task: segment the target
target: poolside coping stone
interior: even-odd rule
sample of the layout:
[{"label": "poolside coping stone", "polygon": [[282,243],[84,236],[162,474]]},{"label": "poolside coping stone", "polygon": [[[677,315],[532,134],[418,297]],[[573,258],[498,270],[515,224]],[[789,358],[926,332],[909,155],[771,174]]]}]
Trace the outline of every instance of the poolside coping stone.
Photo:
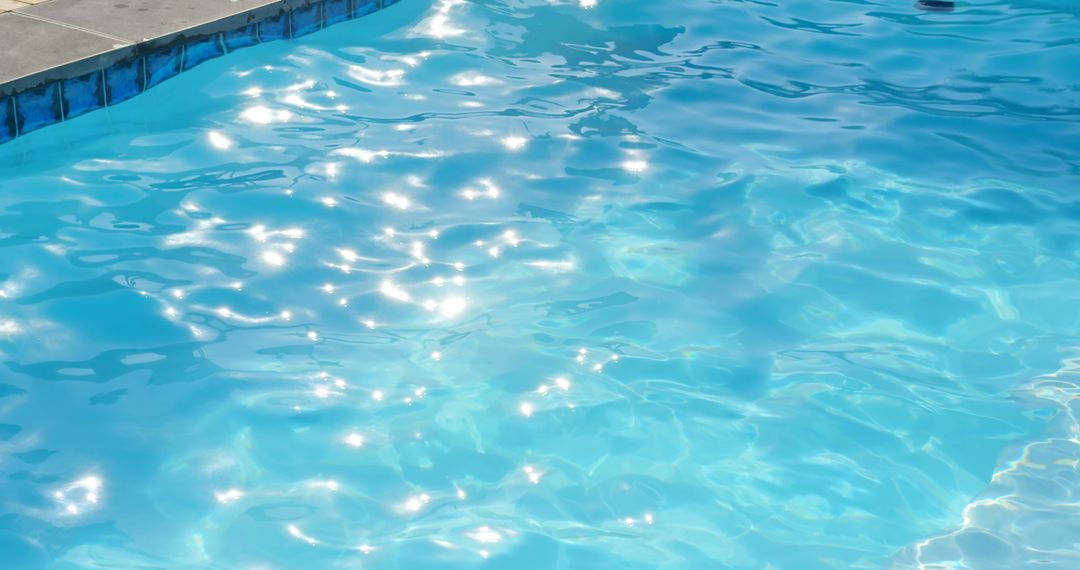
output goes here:
[{"label": "poolside coping stone", "polygon": [[[33,81],[34,76],[51,70],[76,65],[83,60],[114,55],[121,58],[131,54],[132,43],[53,23],[24,17],[17,11],[0,15],[0,72],[0,97],[37,86],[47,81]],[[83,74],[76,71],[71,77]],[[52,79],[64,79],[69,78],[58,76]],[[20,89],[19,80],[24,80]]]},{"label": "poolside coping stone", "polygon": [[[0,13],[0,143],[48,124],[126,100],[199,63],[238,48],[276,39],[302,36],[332,24],[367,14],[397,2],[391,0],[36,0],[23,0],[15,10]],[[79,89],[79,93],[65,93],[65,89]]]}]

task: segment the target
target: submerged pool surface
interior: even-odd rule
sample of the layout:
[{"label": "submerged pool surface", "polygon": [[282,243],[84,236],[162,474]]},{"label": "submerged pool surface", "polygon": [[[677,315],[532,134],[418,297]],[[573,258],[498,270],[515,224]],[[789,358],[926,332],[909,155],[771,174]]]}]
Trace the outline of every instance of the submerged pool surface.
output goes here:
[{"label": "submerged pool surface", "polygon": [[921,12],[906,2],[441,1],[409,0],[389,10],[293,41],[265,44],[209,62],[119,106],[26,135],[0,147],[0,541],[6,568],[327,569],[331,568],[692,569],[719,568],[1075,568],[1080,566],[1077,351],[1080,334],[1080,71],[1075,33],[1080,15],[1071,1],[961,2],[953,12]]}]

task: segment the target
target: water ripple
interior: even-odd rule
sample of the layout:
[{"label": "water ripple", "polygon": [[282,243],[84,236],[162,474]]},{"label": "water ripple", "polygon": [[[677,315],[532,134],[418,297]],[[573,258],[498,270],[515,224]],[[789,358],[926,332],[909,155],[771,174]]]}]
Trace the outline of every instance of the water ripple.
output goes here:
[{"label": "water ripple", "polygon": [[1077,119],[1080,115],[1075,2],[967,0],[948,13],[867,1],[695,1],[678,4],[605,0],[413,0],[291,42],[264,44],[203,65],[129,102],[24,136],[0,147],[0,249],[0,552],[17,568],[505,568],[866,568],[1076,566],[1076,350],[1080,328]]}]

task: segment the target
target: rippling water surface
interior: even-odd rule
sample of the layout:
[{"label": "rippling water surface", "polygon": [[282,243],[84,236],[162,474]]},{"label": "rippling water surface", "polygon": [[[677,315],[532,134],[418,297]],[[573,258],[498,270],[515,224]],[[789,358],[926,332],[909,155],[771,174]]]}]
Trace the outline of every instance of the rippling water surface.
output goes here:
[{"label": "rippling water surface", "polygon": [[1080,331],[1080,12],[1072,0],[964,1],[952,12],[921,12],[905,1],[407,1],[384,12],[294,41],[262,45],[210,62],[130,102],[0,145],[0,548],[7,568],[321,569],[326,568],[686,569],[727,568],[1080,568],[1078,339]]}]

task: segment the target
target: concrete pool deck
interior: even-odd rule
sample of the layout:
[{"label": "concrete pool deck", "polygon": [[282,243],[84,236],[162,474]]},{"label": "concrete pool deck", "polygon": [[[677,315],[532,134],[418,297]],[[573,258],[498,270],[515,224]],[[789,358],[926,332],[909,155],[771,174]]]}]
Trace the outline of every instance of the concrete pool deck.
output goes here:
[{"label": "concrete pool deck", "polygon": [[336,23],[364,16],[394,4],[399,0],[0,0],[0,144],[35,129],[124,101],[204,61],[244,47],[268,41],[302,36]]},{"label": "concrete pool deck", "polygon": [[135,48],[166,45],[180,36],[199,36],[236,28],[308,3],[292,0],[0,0],[0,21],[0,97],[50,81],[71,78],[108,65],[134,55]]},{"label": "concrete pool deck", "polygon": [[0,0],[0,13],[8,12],[20,8],[44,2],[49,0]]}]

